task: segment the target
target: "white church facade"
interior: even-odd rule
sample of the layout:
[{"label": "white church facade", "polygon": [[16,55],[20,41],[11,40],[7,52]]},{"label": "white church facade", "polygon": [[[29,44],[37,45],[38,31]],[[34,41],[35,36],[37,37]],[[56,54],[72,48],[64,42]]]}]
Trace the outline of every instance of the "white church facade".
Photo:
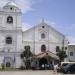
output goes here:
[{"label": "white church facade", "polygon": [[30,50],[36,55],[40,54],[41,53],[45,53],[43,52],[48,51],[52,53],[56,54],[56,48],[60,48],[64,47],[62,46],[67,47],[68,43],[68,41],[65,36],[53,28],[49,25],[47,24],[43,21],[39,24],[25,31],[22,31],[22,27],[21,18],[22,14],[20,9],[18,8],[16,4],[12,2],[8,2],[1,10],[0,8],[0,66],[3,62],[4,63],[6,67],[9,63],[10,64],[12,68],[19,68],[21,66],[22,62],[21,58],[20,57],[21,52],[24,50],[24,46],[30,45],[28,46],[30,46]]}]

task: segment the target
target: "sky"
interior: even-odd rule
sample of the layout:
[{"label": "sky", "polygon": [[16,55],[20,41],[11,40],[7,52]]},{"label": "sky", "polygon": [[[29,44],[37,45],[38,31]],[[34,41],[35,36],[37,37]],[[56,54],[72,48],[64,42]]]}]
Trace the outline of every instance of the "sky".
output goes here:
[{"label": "sky", "polygon": [[[23,30],[26,30],[38,24],[42,21],[42,18],[44,18],[45,22],[46,22],[51,26],[53,27],[57,30],[62,33],[68,38],[71,43],[75,43],[75,0],[13,0],[18,6],[22,11],[23,15],[22,13],[22,22]],[[0,0],[0,7],[4,7],[2,6],[9,1],[13,1],[11,0]]]}]

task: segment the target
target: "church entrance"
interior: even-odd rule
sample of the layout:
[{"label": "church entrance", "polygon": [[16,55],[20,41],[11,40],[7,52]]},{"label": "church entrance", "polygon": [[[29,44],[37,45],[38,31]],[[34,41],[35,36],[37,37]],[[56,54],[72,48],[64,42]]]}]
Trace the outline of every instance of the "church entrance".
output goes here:
[{"label": "church entrance", "polygon": [[11,66],[10,62],[7,62],[6,65],[7,68],[10,68]]},{"label": "church entrance", "polygon": [[40,69],[46,69],[47,67],[48,62],[46,58],[41,58],[39,61],[39,65]]},{"label": "church entrance", "polygon": [[3,64],[4,62],[5,68],[13,68],[14,66],[14,62],[13,58],[9,57],[4,57]]}]

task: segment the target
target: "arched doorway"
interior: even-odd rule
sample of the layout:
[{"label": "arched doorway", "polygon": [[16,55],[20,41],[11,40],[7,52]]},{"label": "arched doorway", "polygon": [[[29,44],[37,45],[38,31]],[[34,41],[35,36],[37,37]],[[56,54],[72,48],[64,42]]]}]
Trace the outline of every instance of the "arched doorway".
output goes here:
[{"label": "arched doorway", "polygon": [[10,68],[11,66],[10,62],[7,62],[6,65],[6,67]]},{"label": "arched doorway", "polygon": [[41,52],[45,52],[46,51],[46,47],[47,46],[43,45],[41,47]]},{"label": "arched doorway", "polygon": [[4,62],[5,68],[14,68],[14,62],[13,58],[9,57],[4,57],[3,64]]},{"label": "arched doorway", "polygon": [[48,63],[47,59],[45,58],[41,58],[39,61],[39,65],[40,69],[45,69],[45,68]]}]

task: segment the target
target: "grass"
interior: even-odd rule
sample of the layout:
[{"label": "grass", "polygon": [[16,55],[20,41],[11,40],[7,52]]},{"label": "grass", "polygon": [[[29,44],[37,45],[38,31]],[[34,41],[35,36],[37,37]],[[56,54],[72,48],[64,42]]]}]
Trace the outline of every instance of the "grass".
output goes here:
[{"label": "grass", "polygon": [[9,68],[1,69],[0,67],[0,71],[19,71],[19,69]]}]

